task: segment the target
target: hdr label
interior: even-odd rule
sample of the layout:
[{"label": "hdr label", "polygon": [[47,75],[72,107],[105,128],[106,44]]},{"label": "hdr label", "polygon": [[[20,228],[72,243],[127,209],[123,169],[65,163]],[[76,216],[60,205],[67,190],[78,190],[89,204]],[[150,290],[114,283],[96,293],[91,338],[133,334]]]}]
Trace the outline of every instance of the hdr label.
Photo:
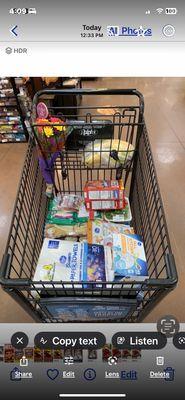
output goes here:
[{"label": "hdr label", "polygon": [[28,49],[26,48],[18,47],[20,48],[15,48],[7,47],[5,50],[6,54],[28,54]]},{"label": "hdr label", "polygon": [[13,51],[13,53],[18,54],[27,54],[27,48],[14,48]]}]

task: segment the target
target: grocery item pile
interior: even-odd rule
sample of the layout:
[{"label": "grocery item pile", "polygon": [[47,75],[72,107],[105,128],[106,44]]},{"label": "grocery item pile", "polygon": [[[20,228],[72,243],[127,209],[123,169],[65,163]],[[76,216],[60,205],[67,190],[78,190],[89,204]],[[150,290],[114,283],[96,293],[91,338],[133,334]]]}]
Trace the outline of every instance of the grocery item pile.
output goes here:
[{"label": "grocery item pile", "polygon": [[[143,281],[148,278],[148,273],[144,247],[141,237],[135,233],[132,224],[132,218],[129,200],[125,195],[123,183],[121,180],[102,180],[98,181],[87,181],[84,188],[84,196],[73,194],[58,195],[49,202],[44,233],[45,237],[36,269],[34,279],[37,288],[42,288],[40,281],[51,283],[46,284],[44,288],[51,288],[53,282],[58,282],[65,283],[64,287],[72,287],[71,283],[77,282],[76,287],[81,287],[86,288],[91,287],[93,281],[93,288],[102,287],[102,281],[106,288],[111,287],[111,283],[116,283],[132,281],[136,282]],[[101,281],[101,285],[97,283]]]}]

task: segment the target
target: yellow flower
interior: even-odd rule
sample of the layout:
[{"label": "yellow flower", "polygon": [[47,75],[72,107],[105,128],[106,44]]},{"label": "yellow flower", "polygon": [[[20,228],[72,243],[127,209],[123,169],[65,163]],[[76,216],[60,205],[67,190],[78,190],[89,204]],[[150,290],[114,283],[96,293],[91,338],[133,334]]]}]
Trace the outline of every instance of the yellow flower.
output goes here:
[{"label": "yellow flower", "polygon": [[46,270],[52,270],[53,266],[52,264],[47,264],[49,265],[45,265],[42,267]]},{"label": "yellow flower", "polygon": [[48,137],[53,136],[54,135],[53,128],[48,126],[44,127],[44,134]]},{"label": "yellow flower", "polygon": [[55,126],[56,130],[61,131],[65,131],[66,129],[66,127],[64,126],[58,125],[60,126]]}]

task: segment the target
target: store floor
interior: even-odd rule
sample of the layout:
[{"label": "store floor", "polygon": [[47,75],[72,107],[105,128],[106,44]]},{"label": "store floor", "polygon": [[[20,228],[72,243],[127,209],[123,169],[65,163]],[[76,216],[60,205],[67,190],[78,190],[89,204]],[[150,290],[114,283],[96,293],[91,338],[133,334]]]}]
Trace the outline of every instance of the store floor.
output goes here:
[{"label": "store floor", "polygon": [[[105,78],[94,81],[83,82],[83,87],[136,88],[144,94],[145,100],[145,117],[150,139],[166,215],[171,242],[176,261],[179,278],[179,282],[177,288],[165,297],[146,318],[144,322],[154,322],[161,316],[167,314],[173,314],[181,321],[185,322],[185,309],[184,305],[185,291],[185,269],[183,264],[185,248],[185,136],[184,125],[185,127],[185,79],[181,78]],[[26,149],[26,145],[22,144],[2,144],[0,147],[0,180],[1,184],[0,197],[0,258],[2,257],[6,243],[15,198]],[[0,322],[32,322],[32,320],[4,291],[0,290]],[[111,105],[111,98],[108,98],[106,103]]]}]

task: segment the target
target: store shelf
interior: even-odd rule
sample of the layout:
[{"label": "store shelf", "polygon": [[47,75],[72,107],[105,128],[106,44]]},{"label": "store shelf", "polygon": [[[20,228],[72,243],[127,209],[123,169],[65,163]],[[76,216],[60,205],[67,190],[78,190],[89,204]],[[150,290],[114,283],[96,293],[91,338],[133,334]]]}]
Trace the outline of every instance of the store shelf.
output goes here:
[{"label": "store shelf", "polygon": [[1,78],[0,81],[0,143],[24,143],[28,140],[29,136],[27,127],[25,123],[26,118],[27,106],[26,110],[25,114],[21,105],[21,101],[23,98],[20,93],[21,86],[20,83],[21,81],[19,79],[19,86],[17,83],[15,78]]}]

